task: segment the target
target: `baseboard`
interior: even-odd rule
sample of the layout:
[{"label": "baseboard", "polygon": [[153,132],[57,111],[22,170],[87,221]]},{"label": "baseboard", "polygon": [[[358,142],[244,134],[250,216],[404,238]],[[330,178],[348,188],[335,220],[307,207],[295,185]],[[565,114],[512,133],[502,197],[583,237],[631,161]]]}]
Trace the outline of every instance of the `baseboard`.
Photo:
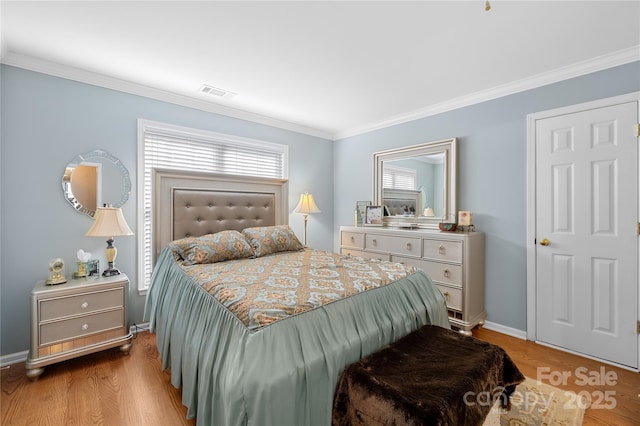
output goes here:
[{"label": "baseboard", "polygon": [[523,340],[527,340],[527,335],[526,331],[521,330],[505,326],[501,324],[495,323],[489,321],[485,321],[484,328],[514,337],[519,338]]},{"label": "baseboard", "polygon": [[[0,369],[7,367],[14,364],[26,361],[28,356],[29,350],[19,352],[2,356],[0,356]],[[138,332],[143,331],[149,331],[149,322],[139,324],[134,324],[130,326],[130,330],[134,335]]]},{"label": "baseboard", "polygon": [[149,324],[147,321],[146,323],[136,324],[134,322],[134,324],[130,326],[130,331],[135,334],[140,331],[149,331]]},{"label": "baseboard", "polygon": [[640,369],[633,367],[621,364],[608,360],[596,357],[586,354],[568,349],[563,347],[540,341],[535,340],[535,343],[544,346],[564,352],[572,354],[580,357],[585,358],[607,364],[627,370],[635,372],[640,372]]},{"label": "baseboard", "polygon": [[19,352],[2,356],[0,356],[0,368],[4,368],[17,363],[26,361],[28,356],[29,350]]}]

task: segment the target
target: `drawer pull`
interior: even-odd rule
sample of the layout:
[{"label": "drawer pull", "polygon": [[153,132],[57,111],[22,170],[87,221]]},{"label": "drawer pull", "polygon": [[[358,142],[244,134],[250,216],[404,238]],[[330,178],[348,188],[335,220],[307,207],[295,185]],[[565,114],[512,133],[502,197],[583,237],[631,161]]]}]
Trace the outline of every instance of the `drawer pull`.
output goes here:
[{"label": "drawer pull", "polygon": [[84,302],[80,305],[81,307],[81,308],[85,309],[89,306],[88,302],[84,301],[86,302]]},{"label": "drawer pull", "polygon": [[450,278],[451,272],[450,274],[450,270],[446,269],[443,272],[445,278]]},{"label": "drawer pull", "polygon": [[443,295],[447,301],[449,298],[449,292],[445,292],[447,291],[443,292]]},{"label": "drawer pull", "polygon": [[407,242],[409,243],[406,243],[406,249],[410,251],[412,248],[412,247],[411,243]]},{"label": "drawer pull", "polygon": [[439,254],[445,254],[446,252],[445,246],[444,245],[440,245],[438,250],[439,252]]},{"label": "drawer pull", "polygon": [[81,328],[84,331],[88,330],[89,327],[88,324],[87,325],[86,323],[82,325]]},{"label": "drawer pull", "polygon": [[350,239],[351,242],[355,242],[355,237],[353,236],[351,236]]},{"label": "drawer pull", "polygon": [[373,239],[372,242],[374,246],[377,245],[377,240],[375,239]]}]

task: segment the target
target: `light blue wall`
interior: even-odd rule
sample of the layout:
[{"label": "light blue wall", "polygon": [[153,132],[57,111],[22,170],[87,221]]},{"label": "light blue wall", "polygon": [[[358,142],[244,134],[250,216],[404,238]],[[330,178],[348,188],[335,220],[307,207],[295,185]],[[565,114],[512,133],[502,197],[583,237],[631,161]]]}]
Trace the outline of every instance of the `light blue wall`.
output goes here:
[{"label": "light blue wall", "polygon": [[[133,185],[132,196],[122,210],[130,226],[136,233],[137,185],[137,122],[140,118],[289,145],[289,207],[295,207],[300,193],[310,191],[323,212],[309,216],[308,244],[318,248],[331,249],[333,245],[333,145],[331,141],[197,110],[3,65],[1,69],[1,204],[0,295],[1,355],[28,350],[30,333],[29,300],[31,291],[36,281],[47,278],[47,266],[50,259],[61,256],[67,263],[67,276],[72,272],[77,250],[81,248],[104,257],[105,240],[83,236],[91,224],[91,219],[74,211],[62,196],[61,179],[65,166],[76,155],[99,147],[119,158],[130,171]],[[129,275],[131,282],[129,318],[131,322],[141,323],[144,298],[137,293],[136,237],[115,238],[118,249],[117,266]],[[301,238],[303,233],[302,215],[292,214],[289,222]]]},{"label": "light blue wall", "polygon": [[527,114],[632,92],[640,91],[640,62],[622,66],[422,119],[337,141],[334,150],[335,190],[334,194],[336,231],[334,250],[339,246],[338,226],[353,224],[353,208],[355,200],[372,200],[372,156],[374,152],[392,148],[454,137],[458,138],[458,209],[472,211],[476,228],[486,233],[486,308],[489,321],[519,330],[526,330],[526,218]]}]

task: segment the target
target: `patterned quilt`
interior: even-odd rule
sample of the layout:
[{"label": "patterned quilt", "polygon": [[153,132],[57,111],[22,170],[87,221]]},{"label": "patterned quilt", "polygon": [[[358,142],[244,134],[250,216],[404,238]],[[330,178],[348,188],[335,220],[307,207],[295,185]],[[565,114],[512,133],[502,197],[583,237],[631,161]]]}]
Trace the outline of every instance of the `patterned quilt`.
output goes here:
[{"label": "patterned quilt", "polygon": [[397,263],[341,255],[326,251],[307,249],[302,251],[282,252],[262,257],[188,266],[181,266],[187,275],[240,319],[249,330],[254,330],[282,319],[296,315],[349,296],[380,287],[415,273],[415,268]]}]

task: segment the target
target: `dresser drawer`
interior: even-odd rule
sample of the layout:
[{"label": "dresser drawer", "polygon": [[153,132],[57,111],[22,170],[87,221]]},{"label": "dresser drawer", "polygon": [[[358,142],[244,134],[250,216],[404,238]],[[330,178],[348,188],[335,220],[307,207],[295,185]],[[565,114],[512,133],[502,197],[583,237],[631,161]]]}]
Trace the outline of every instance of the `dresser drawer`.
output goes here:
[{"label": "dresser drawer", "polygon": [[96,312],[100,310],[123,306],[124,300],[124,296],[122,287],[108,290],[74,295],[49,299],[42,299],[39,303],[39,320],[44,321],[86,313]]},{"label": "dresser drawer", "polygon": [[462,242],[456,241],[436,240],[426,239],[423,240],[424,250],[423,258],[442,260],[454,262],[462,262]]},{"label": "dresser drawer", "polygon": [[419,263],[422,268],[432,280],[438,283],[443,283],[456,286],[462,286],[462,267],[459,265],[446,264],[442,263],[427,261],[423,261]]},{"label": "dresser drawer", "polygon": [[344,246],[351,247],[359,249],[364,249],[364,233],[341,232],[341,245]]},{"label": "dresser drawer", "polygon": [[40,345],[45,345],[89,335],[112,329],[124,327],[124,309],[119,309],[111,311],[58,321],[52,322],[40,325]]},{"label": "dresser drawer", "polygon": [[440,290],[443,295],[445,299],[446,304],[449,309],[453,309],[455,310],[462,311],[462,289],[445,286],[436,284],[436,287]]},{"label": "dresser drawer", "polygon": [[367,234],[365,238],[365,248],[368,250],[380,250],[391,254],[395,254],[405,256],[421,257],[421,238],[403,237],[372,234]]},{"label": "dresser drawer", "polygon": [[381,260],[388,261],[390,260],[390,256],[386,254],[380,253],[375,253],[356,250],[346,249],[341,249],[341,254],[354,256],[361,257],[369,259],[376,259]]}]

